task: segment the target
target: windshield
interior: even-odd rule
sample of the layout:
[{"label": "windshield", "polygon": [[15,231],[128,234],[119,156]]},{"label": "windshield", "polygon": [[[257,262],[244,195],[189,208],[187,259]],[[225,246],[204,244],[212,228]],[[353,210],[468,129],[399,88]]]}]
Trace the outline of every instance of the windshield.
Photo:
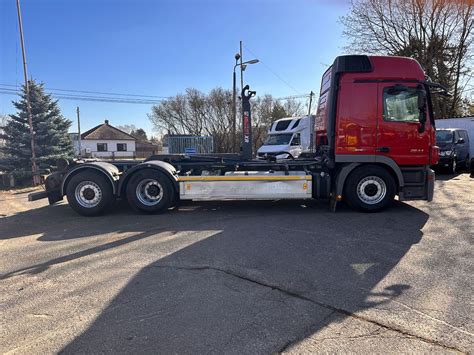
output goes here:
[{"label": "windshield", "polygon": [[436,142],[439,143],[452,143],[453,139],[453,135],[451,131],[436,131]]},{"label": "windshield", "polygon": [[288,145],[293,135],[292,133],[288,134],[272,134],[268,136],[266,142],[265,140],[265,145]]}]

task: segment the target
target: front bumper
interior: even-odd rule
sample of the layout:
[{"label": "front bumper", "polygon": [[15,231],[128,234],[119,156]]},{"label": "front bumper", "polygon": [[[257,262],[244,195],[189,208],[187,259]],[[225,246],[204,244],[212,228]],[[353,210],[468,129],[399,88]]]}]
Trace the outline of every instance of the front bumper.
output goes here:
[{"label": "front bumper", "polygon": [[438,162],[435,166],[436,167],[449,167],[453,160],[453,157],[451,156],[440,156]]},{"label": "front bumper", "polygon": [[[259,160],[267,160],[274,161],[278,159],[279,160],[290,159],[291,155],[290,153],[281,151],[282,152],[275,152],[257,153],[257,154],[256,158]],[[282,155],[286,155],[290,156],[286,158],[279,158],[277,157]]]}]

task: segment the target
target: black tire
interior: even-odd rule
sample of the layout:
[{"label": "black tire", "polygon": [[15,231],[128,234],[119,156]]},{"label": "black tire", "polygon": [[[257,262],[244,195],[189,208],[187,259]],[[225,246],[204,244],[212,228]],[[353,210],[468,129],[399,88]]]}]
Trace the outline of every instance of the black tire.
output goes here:
[{"label": "black tire", "polygon": [[351,208],[366,212],[377,212],[389,207],[393,200],[395,195],[396,189],[395,181],[391,174],[385,169],[378,166],[372,165],[370,166],[363,166],[356,169],[349,175],[345,183],[344,198]]},{"label": "black tire", "polygon": [[165,174],[159,171],[148,169],[136,172],[128,181],[126,191],[127,199],[130,205],[134,210],[147,213],[157,213],[166,211],[171,206],[175,200],[175,192],[170,180]]},{"label": "black tire", "polygon": [[469,154],[466,158],[464,165],[465,170],[468,171],[470,170],[470,157]]},{"label": "black tire", "polygon": [[453,157],[449,164],[448,169],[449,174],[455,175],[457,171],[457,158],[455,157]]},{"label": "black tire", "polygon": [[68,202],[72,209],[83,216],[95,216],[100,214],[107,210],[115,200],[111,183],[103,174],[91,171],[85,171],[73,176],[67,184],[66,193]]}]

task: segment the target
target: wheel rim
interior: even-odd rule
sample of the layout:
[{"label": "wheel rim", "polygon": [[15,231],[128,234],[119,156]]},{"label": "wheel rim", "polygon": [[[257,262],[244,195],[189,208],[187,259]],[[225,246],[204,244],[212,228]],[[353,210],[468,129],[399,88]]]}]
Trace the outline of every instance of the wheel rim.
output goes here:
[{"label": "wheel rim", "polygon": [[377,176],[367,176],[360,181],[357,186],[357,194],[359,199],[363,202],[367,204],[372,205],[376,204],[382,201],[386,195],[387,191],[386,184],[384,180]]},{"label": "wheel rim", "polygon": [[457,166],[456,159],[454,159],[452,165],[452,173],[454,174],[456,171]]},{"label": "wheel rim", "polygon": [[157,180],[151,179],[144,179],[137,185],[136,190],[136,195],[139,201],[143,204],[147,206],[153,206],[158,204],[162,200],[163,196],[163,189],[161,184]]},{"label": "wheel rim", "polygon": [[85,208],[92,208],[98,206],[102,198],[102,192],[100,187],[95,182],[91,181],[83,181],[76,186],[75,193],[75,198],[79,205]]}]

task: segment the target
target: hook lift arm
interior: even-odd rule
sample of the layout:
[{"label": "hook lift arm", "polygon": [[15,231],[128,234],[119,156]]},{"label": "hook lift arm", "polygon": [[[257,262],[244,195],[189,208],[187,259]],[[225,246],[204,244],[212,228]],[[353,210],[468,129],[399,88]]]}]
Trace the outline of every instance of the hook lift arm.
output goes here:
[{"label": "hook lift arm", "polygon": [[242,90],[242,126],[243,135],[242,148],[242,156],[243,160],[250,160],[253,158],[252,145],[252,129],[251,110],[250,99],[256,95],[256,91],[251,91],[248,84]]}]

